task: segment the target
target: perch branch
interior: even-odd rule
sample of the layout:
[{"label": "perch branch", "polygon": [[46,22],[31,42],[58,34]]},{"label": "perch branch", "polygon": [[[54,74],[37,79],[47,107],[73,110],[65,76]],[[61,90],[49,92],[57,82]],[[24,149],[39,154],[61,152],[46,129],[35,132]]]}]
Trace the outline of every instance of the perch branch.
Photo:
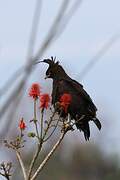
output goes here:
[{"label": "perch branch", "polygon": [[51,150],[43,161],[38,168],[32,177],[31,180],[35,180],[35,179],[44,167],[45,165],[53,154],[62,141],[65,135],[65,132],[63,132],[60,137],[56,144],[53,146],[52,150]]}]

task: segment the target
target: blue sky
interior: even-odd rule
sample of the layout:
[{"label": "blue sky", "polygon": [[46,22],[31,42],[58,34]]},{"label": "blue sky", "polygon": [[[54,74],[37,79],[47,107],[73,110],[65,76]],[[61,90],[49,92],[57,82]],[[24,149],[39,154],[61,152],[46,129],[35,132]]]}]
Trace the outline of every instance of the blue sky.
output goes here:
[{"label": "blue sky", "polygon": [[[82,4],[73,17],[62,35],[47,51],[44,55],[44,57],[57,56],[61,63],[65,68],[66,70],[71,76],[79,81],[79,75],[82,69],[109,38],[116,33],[120,33],[120,22],[119,24],[120,16],[120,0],[102,0],[98,1],[94,0],[83,0]],[[120,94],[119,96],[120,88],[120,75],[119,71],[120,63],[120,39],[119,39],[100,60],[92,70],[90,71],[82,82],[86,89],[94,100],[98,107],[98,116],[102,118],[103,128],[102,134],[103,133],[105,137],[105,140],[101,141],[102,145],[107,144],[110,150],[114,145],[119,152],[120,146],[118,142],[120,135],[119,127],[120,127],[119,119],[120,111]],[[22,1],[10,0],[0,0],[0,64],[1,62],[0,71],[0,77],[1,87],[12,73],[23,64],[24,64],[26,56],[33,15],[34,10],[36,1],[30,0]],[[47,0],[44,0],[42,12],[39,27],[35,49],[35,53],[42,42],[52,23],[60,5],[61,1],[55,0],[51,1]],[[36,74],[39,72],[45,72],[46,66],[42,67],[38,66]],[[103,117],[107,117],[105,121]],[[107,127],[109,132],[107,132]],[[34,79],[36,80],[34,75]]]}]

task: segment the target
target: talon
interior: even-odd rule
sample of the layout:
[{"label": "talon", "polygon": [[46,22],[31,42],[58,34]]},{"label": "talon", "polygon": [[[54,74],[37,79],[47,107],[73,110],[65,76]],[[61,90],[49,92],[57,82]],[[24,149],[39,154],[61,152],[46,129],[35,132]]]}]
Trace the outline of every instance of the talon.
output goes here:
[{"label": "talon", "polygon": [[70,130],[73,131],[74,130],[72,126],[73,125],[68,124],[70,123],[65,123],[65,125],[64,123],[61,131],[64,132],[66,132]]}]

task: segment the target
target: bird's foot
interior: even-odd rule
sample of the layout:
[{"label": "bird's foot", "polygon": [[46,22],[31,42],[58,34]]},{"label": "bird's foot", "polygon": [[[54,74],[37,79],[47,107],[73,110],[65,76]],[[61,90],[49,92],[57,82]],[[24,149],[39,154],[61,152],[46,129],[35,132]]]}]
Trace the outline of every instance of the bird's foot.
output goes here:
[{"label": "bird's foot", "polygon": [[74,130],[72,125],[70,123],[66,122],[64,122],[62,127],[61,132],[66,132],[70,130],[73,131]]}]

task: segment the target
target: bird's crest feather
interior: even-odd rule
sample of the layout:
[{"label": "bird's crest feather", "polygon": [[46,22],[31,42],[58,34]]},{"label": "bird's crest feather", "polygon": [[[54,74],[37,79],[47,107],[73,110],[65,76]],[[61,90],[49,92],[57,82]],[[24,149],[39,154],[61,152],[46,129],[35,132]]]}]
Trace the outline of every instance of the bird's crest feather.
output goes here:
[{"label": "bird's crest feather", "polygon": [[54,66],[59,65],[59,61],[56,61],[56,57],[54,57],[54,59],[52,55],[51,59],[44,59],[43,62],[44,62],[50,65],[50,66]]}]

